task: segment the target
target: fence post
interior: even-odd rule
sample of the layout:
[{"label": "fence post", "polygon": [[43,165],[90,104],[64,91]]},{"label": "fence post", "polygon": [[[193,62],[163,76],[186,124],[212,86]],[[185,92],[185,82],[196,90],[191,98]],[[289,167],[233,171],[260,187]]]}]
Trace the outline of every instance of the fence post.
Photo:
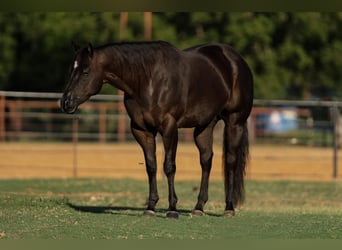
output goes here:
[{"label": "fence post", "polygon": [[337,180],[338,170],[338,152],[339,130],[338,132],[339,126],[339,110],[337,105],[334,105],[333,108],[333,120],[334,124],[333,131],[333,148],[333,176],[334,180]]},{"label": "fence post", "polygon": [[6,136],[5,135],[6,131],[5,124],[5,116],[6,112],[5,108],[6,104],[6,97],[4,95],[0,95],[0,141],[5,141]]},{"label": "fence post", "polygon": [[[119,113],[118,120],[118,141],[123,142],[121,141],[125,141],[126,137],[126,122],[125,109],[123,101],[123,97],[118,103],[118,115]],[[119,95],[122,96],[123,96],[123,92],[121,91],[119,91]]]},{"label": "fence post", "polygon": [[101,143],[105,143],[106,141],[107,123],[106,115],[107,111],[106,110],[106,106],[102,105],[99,108],[99,140]]},{"label": "fence post", "polygon": [[146,40],[151,40],[152,36],[152,12],[144,12],[144,36]]},{"label": "fence post", "polygon": [[78,177],[78,164],[77,157],[78,159],[77,154],[78,138],[78,134],[79,120],[77,116],[75,115],[74,114],[72,121],[72,132],[73,150],[73,177],[76,178]]}]

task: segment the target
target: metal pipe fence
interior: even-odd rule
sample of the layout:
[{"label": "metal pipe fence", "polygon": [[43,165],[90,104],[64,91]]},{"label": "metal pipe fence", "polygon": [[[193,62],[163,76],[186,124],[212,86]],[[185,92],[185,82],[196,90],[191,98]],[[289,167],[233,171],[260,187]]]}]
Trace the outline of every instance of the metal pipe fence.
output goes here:
[{"label": "metal pipe fence", "polygon": [[[318,144],[326,146],[331,147],[333,152],[333,179],[337,179],[338,173],[338,150],[341,144],[342,126],[340,111],[342,107],[342,102],[340,101],[305,100],[254,100],[254,111],[261,107],[270,107],[274,110],[287,110],[292,110],[296,118],[301,112],[306,117],[302,117],[302,120],[296,119],[297,123],[305,124],[297,127],[291,131],[296,131],[298,137],[298,130],[300,133],[300,130],[307,135],[307,144],[312,145],[317,141],[314,136],[320,135],[325,139]],[[294,143],[299,142],[294,136],[291,141]],[[252,119],[256,119],[255,115],[252,114]],[[278,135],[282,133],[274,133],[274,136]],[[271,111],[268,115],[272,115]],[[275,122],[281,122],[280,120]]]},{"label": "metal pipe fence", "polygon": [[[80,111],[74,115],[66,115],[61,112],[59,106],[59,99],[62,94],[58,93],[14,92],[0,91],[0,141],[2,145],[25,142],[64,143],[71,145],[72,177],[80,176],[79,169],[80,161],[78,154],[81,143],[112,143],[134,141],[129,128],[129,119],[123,107],[123,97],[119,95],[98,95],[94,96],[80,107]],[[340,112],[342,105],[341,101],[301,100],[255,100],[253,110],[249,120],[250,139],[252,143],[252,147],[262,145],[282,145],[309,148],[318,148],[331,149],[331,166],[332,172],[331,179],[335,180],[339,177],[338,166],[338,154],[342,132]],[[182,142],[192,141],[192,129],[181,129],[179,137]],[[222,137],[222,124],[219,124],[215,130],[215,137],[219,144]],[[286,160],[286,154],[281,160]]]}]

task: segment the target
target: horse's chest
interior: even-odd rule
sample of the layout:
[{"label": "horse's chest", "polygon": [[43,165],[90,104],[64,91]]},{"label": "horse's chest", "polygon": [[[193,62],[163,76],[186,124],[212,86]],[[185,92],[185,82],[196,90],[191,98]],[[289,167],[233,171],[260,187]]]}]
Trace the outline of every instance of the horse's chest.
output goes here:
[{"label": "horse's chest", "polygon": [[150,127],[157,127],[159,123],[158,119],[157,118],[153,113],[154,112],[148,111],[150,112],[143,112],[143,118],[144,124],[149,126]]},{"label": "horse's chest", "polygon": [[145,129],[150,128],[155,128],[157,129],[162,120],[162,114],[160,111],[156,110],[147,110],[142,108],[137,105],[134,105],[134,109],[133,107],[127,107],[127,110],[130,117],[132,121],[138,125],[140,127]]},{"label": "horse's chest", "polygon": [[181,117],[184,111],[183,106],[178,98],[178,103],[170,103],[165,99],[158,102],[152,102],[154,101],[148,102],[138,101],[131,99],[125,101],[126,108],[128,113],[130,117],[136,124],[145,129],[152,128],[159,130],[164,120],[171,115],[176,121]]}]

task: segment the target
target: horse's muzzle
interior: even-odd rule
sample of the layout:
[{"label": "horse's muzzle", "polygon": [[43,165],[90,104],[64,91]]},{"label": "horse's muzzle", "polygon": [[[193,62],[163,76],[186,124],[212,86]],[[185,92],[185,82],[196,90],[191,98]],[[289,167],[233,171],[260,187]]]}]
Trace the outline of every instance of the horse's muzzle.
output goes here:
[{"label": "horse's muzzle", "polygon": [[67,93],[65,93],[62,97],[60,101],[60,107],[62,111],[62,112],[70,114],[74,114],[78,107],[78,98],[75,98],[71,92]]}]

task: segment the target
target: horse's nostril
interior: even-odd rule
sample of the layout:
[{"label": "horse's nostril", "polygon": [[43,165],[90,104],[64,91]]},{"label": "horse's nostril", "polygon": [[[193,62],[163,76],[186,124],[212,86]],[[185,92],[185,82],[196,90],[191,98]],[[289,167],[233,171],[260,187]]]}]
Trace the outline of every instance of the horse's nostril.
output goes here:
[{"label": "horse's nostril", "polygon": [[67,110],[69,105],[69,101],[67,100],[68,99],[64,100],[64,102],[63,106],[64,110]]},{"label": "horse's nostril", "polygon": [[63,95],[60,101],[60,107],[62,111],[62,112],[69,113],[74,113],[76,111],[78,104],[78,98],[75,98],[73,94],[69,92]]},{"label": "horse's nostril", "polygon": [[60,107],[63,112],[64,112],[68,109],[67,108],[69,102],[65,94],[64,94],[60,100]]}]

